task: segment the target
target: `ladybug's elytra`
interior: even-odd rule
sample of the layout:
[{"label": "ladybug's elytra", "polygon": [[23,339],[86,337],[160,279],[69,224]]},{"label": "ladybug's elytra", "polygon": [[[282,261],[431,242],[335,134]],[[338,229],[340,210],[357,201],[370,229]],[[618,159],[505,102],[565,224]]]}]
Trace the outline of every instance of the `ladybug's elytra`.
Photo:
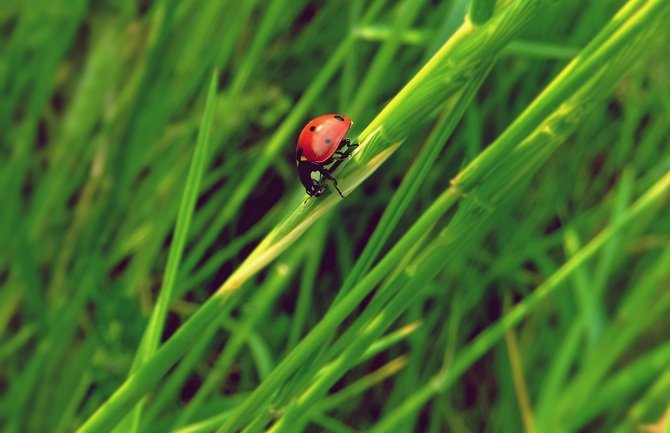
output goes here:
[{"label": "ladybug's elytra", "polygon": [[[333,171],[345,160],[359,144],[351,144],[349,139],[344,138],[353,123],[348,117],[338,114],[326,114],[309,121],[300,133],[296,150],[296,163],[299,175],[308,195],[319,197],[327,187],[321,176],[333,182],[333,186],[343,198],[343,196],[337,185],[337,181],[332,175]],[[315,178],[313,173],[318,173]]]}]

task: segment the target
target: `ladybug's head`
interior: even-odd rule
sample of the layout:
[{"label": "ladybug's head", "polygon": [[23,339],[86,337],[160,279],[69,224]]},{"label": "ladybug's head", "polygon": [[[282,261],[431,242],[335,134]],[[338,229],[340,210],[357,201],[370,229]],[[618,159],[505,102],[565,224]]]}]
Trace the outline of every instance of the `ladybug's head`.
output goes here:
[{"label": "ladybug's head", "polygon": [[302,160],[297,160],[297,167],[300,179],[308,195],[318,197],[324,192],[327,187],[325,183],[321,182],[321,173],[322,167],[318,164],[313,162]]}]

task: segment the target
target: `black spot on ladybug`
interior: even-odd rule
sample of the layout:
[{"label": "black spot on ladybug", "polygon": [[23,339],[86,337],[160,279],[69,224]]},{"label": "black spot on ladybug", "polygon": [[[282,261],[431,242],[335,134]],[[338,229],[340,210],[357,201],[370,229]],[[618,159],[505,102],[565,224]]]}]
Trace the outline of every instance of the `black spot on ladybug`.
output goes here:
[{"label": "black spot on ladybug", "polygon": [[331,139],[327,138],[325,139],[325,143],[329,144],[331,141]]},{"label": "black spot on ladybug", "polygon": [[312,125],[313,126],[310,126],[309,130],[313,132],[314,131],[316,130],[316,127]]},{"label": "black spot on ladybug", "polygon": [[344,118],[343,117],[339,115],[335,115],[334,118],[340,121],[344,121]]}]

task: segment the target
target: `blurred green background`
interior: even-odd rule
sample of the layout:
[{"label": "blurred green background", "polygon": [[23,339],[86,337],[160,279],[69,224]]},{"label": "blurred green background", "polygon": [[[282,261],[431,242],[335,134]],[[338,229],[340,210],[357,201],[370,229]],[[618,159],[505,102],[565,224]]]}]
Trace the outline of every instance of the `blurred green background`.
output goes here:
[{"label": "blurred green background", "polygon": [[[465,21],[471,2],[463,0],[348,1],[274,0],[162,1],[4,0],[0,8],[0,428],[4,432],[67,432],[79,428],[127,378],[169,269],[176,273],[161,340],[166,341],[221,286],[266,235],[305,199],[293,162],[296,138],[309,118],[340,111],[355,120],[349,136],[355,138]],[[615,233],[593,257],[573,268],[554,293],[532,307],[519,325],[510,328],[447,385],[421,398],[465,347],[555,273],[601,231],[618,223],[631,204],[670,170],[670,70],[666,29],[657,24],[621,80],[579,120],[576,128],[534,176],[526,176],[519,197],[498,207],[487,230],[454,255],[435,277],[412,289],[417,293],[370,356],[346,364],[345,373],[295,421],[287,414],[284,431],[354,432],[373,429],[402,432],[627,432],[659,420],[670,402],[670,211],[664,202]],[[400,147],[373,174],[318,220],[274,261],[243,284],[241,294],[188,349],[185,358],[143,396],[142,405],[116,431],[216,431],[331,308],[395,193],[438,121],[407,123],[408,133]],[[602,30],[625,1],[536,1],[534,16],[501,52],[450,135],[395,224],[389,224],[382,256],[402,237],[457,174],[504,131],[567,64]],[[372,300],[371,294],[317,350],[314,361],[287,378],[245,431],[262,431],[286,413],[334,356],[326,351]],[[190,197],[195,201],[181,260],[167,266],[178,214],[188,176],[202,180]],[[478,2],[485,20],[515,2]],[[203,170],[189,171],[200,130]],[[211,122],[203,122],[208,84],[216,69],[214,93],[210,96]],[[415,254],[420,254],[428,239],[417,237]]]}]

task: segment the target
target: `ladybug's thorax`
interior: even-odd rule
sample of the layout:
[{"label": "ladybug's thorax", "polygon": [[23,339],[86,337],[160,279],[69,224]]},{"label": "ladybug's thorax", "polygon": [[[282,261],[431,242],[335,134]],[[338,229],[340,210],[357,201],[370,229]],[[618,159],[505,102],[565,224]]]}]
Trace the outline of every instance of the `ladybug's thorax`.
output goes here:
[{"label": "ladybug's thorax", "polygon": [[303,129],[299,137],[297,147],[297,159],[301,161],[309,161],[317,163],[323,162],[329,159],[338,148],[339,144],[344,138],[352,123],[348,117],[338,114],[326,114],[318,117],[309,122]]}]

